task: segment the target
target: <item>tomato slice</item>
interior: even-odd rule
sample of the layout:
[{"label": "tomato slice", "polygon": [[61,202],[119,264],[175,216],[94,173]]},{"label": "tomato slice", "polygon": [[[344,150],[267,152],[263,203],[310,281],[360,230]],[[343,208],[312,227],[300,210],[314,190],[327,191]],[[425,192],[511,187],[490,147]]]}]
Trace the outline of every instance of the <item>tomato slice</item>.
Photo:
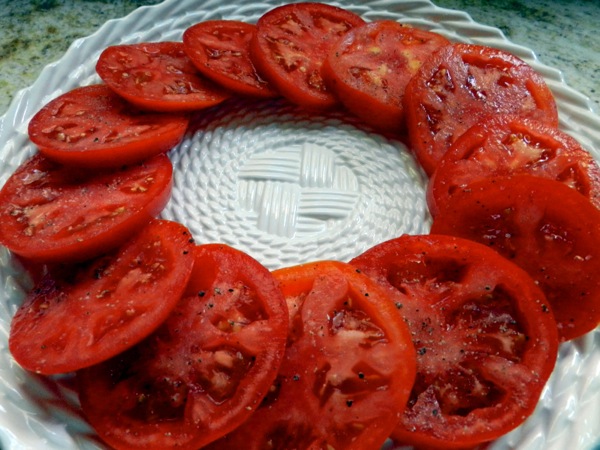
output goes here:
[{"label": "tomato slice", "polygon": [[96,65],[96,70],[101,79],[120,96],[138,107],[154,111],[171,112],[193,111],[216,105],[230,97],[230,93],[201,75],[187,55],[182,42],[145,42],[136,44],[110,46],[102,52]]},{"label": "tomato slice", "polygon": [[269,98],[278,96],[277,91],[271,87],[269,83],[259,76],[250,57],[250,43],[256,32],[256,28],[254,24],[231,20],[212,20],[198,23],[186,29],[183,35],[184,50],[198,70],[204,75],[235,93],[254,97]]},{"label": "tomato slice", "polygon": [[19,364],[28,370],[44,374],[53,374],[74,371],[108,359],[131,347],[154,331],[165,319],[180,299],[192,271],[193,259],[190,253],[193,248],[193,240],[188,230],[178,223],[154,219],[134,237],[116,252],[79,268],[68,267],[60,277],[54,272],[45,276],[29,295],[12,320],[9,341],[10,351]]},{"label": "tomato slice", "polygon": [[452,44],[437,51],[421,67],[406,87],[404,101],[409,141],[412,149],[425,172],[430,176],[450,145],[471,126],[500,114],[514,114],[534,118],[553,126],[558,126],[557,108],[552,93],[541,76],[529,65],[517,57],[505,51],[484,46],[469,44]]},{"label": "tomato slice", "polygon": [[133,107],[105,85],[92,85],[72,90],[51,101],[35,114],[29,124],[28,130],[31,141],[38,146],[40,152],[48,157],[64,164],[93,168],[119,167],[123,165],[136,163],[169,150],[180,142],[186,131],[189,120],[185,115],[170,115],[142,112]]},{"label": "tomato slice", "polygon": [[456,140],[442,159],[430,180],[427,193],[427,199],[431,215],[435,216],[441,205],[451,202],[452,192],[465,188],[470,183],[487,177],[524,173],[560,181],[589,198],[596,207],[600,209],[600,169],[592,156],[572,137],[556,128],[534,120],[517,116],[500,116],[483,123],[476,124]]},{"label": "tomato slice", "polygon": [[271,273],[259,263],[248,255],[225,245],[209,244],[196,247],[194,269],[184,297],[163,325],[149,338],[127,352],[99,365],[78,372],[80,398],[83,410],[92,425],[108,444],[117,448],[140,449],[197,449],[239,426],[258,406],[273,382],[284,353],[288,324],[287,308],[282,293]]},{"label": "tomato slice", "polygon": [[557,355],[558,341],[555,321],[543,293],[526,272],[483,245],[454,237],[434,235],[404,236],[379,244],[353,259],[351,263],[384,287],[407,321],[417,353],[417,376],[407,407],[399,424],[391,435],[397,442],[427,448],[470,448],[499,437],[522,423],[534,410],[542,390],[553,369]]},{"label": "tomato slice", "polygon": [[456,235],[482,243],[492,248],[526,270],[542,289],[552,306],[558,324],[560,337],[564,340],[574,339],[596,328],[600,322],[600,230],[600,212],[582,195],[560,182],[528,175],[515,175],[477,181],[453,195],[452,202],[439,212],[432,225],[432,233]]},{"label": "tomato slice", "polygon": [[323,63],[332,46],[351,28],[365,23],[359,16],[347,10],[322,3],[304,2],[280,6],[269,11],[258,20],[256,34],[251,42],[251,58],[259,72],[263,76],[285,97],[292,102],[307,108],[322,109],[333,107],[339,101],[325,85],[321,71]]},{"label": "tomato slice", "polygon": [[391,20],[378,20],[350,29],[333,47],[325,59],[322,71],[326,84],[337,96],[346,108],[377,130],[396,133],[403,132],[405,127],[403,104],[404,91],[408,82],[431,53],[450,42],[439,34],[406,26]]},{"label": "tomato slice", "polygon": [[160,212],[169,200],[172,184],[172,164],[166,155],[159,155],[141,164],[126,167],[116,171],[90,171],[64,166],[49,160],[38,153],[20,166],[7,181],[0,192],[0,242],[13,252],[26,258],[43,262],[63,262],[89,259],[117,247],[123,243]]},{"label": "tomato slice", "polygon": [[286,298],[290,315],[290,326],[286,354],[275,382],[267,398],[248,420],[232,433],[211,445],[209,449],[326,449],[376,449],[380,447],[396,424],[407,400],[415,374],[415,354],[406,325],[385,292],[354,268],[341,262],[321,261],[274,271]]}]

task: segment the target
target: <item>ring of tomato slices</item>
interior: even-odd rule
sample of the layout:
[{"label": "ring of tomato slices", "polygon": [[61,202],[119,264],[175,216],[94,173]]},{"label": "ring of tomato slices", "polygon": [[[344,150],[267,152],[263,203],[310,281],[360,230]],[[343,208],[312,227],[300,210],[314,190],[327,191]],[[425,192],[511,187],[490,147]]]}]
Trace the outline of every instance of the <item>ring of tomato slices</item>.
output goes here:
[{"label": "ring of tomato slices", "polygon": [[[100,384],[102,388],[100,394],[89,395],[89,391],[82,395],[83,402],[88,406],[85,406],[87,414],[92,415],[97,414],[97,410],[94,410],[94,404],[101,403],[109,398],[121,400],[126,397],[125,401],[120,404],[130,408],[126,411],[131,414],[120,415],[121,411],[117,412],[116,417],[127,425],[135,424],[133,428],[138,427],[137,430],[144,430],[140,432],[135,430],[134,433],[140,433],[132,437],[128,430],[119,429],[114,431],[114,427],[105,434],[100,433],[117,447],[130,444],[143,446],[144,448],[162,448],[164,445],[189,445],[191,449],[217,438],[222,434],[240,424],[247,416],[239,413],[241,407],[245,405],[246,410],[253,410],[256,405],[258,405],[260,397],[259,390],[254,389],[255,386],[251,386],[253,401],[250,404],[243,401],[238,402],[237,407],[232,408],[234,411],[238,411],[238,413],[222,414],[221,412],[210,415],[212,412],[205,414],[210,417],[206,420],[212,422],[207,434],[204,430],[205,436],[199,438],[196,433],[199,434],[197,428],[201,420],[197,417],[191,421],[187,422],[183,426],[170,428],[171,424],[166,424],[166,422],[172,422],[188,412],[187,405],[184,406],[181,405],[186,402],[181,401],[182,393],[188,394],[187,387],[182,387],[186,383],[180,380],[174,380],[171,377],[175,371],[179,374],[186,372],[181,369],[184,365],[181,359],[172,364],[173,360],[177,360],[177,357],[173,358],[171,353],[165,352],[167,355],[165,358],[168,361],[149,362],[149,354],[164,344],[161,341],[165,337],[170,338],[171,335],[178,334],[182,316],[196,314],[198,305],[191,306],[191,299],[194,295],[190,295],[184,306],[181,306],[176,313],[179,317],[178,319],[169,319],[157,334],[148,340],[153,342],[147,345],[145,343],[103,366],[97,373],[91,369],[83,370],[80,374],[80,379],[83,387],[88,383],[87,387],[92,386],[93,383],[89,381],[92,379],[91,372],[94,376],[100,374],[100,376],[106,375],[106,372],[111,372],[107,377],[110,378],[109,382],[102,385],[102,381]],[[231,392],[231,389],[235,389],[222,380],[232,374],[227,371],[233,367],[234,377],[239,381],[242,377],[241,372],[236,364],[245,365],[238,360],[251,361],[248,366],[254,365],[256,357],[241,354],[240,350],[235,353],[228,347],[225,350],[208,349],[208,353],[213,353],[215,366],[212,366],[205,371],[210,373],[212,367],[219,366],[225,369],[216,376],[213,370],[212,375],[215,376],[202,385],[203,389],[206,385],[209,385],[210,402],[217,398],[217,402],[228,401],[229,398],[223,400]],[[379,445],[381,437],[385,435],[380,431],[389,425],[388,418],[393,417],[394,413],[379,415],[374,420],[373,417],[370,418],[374,421],[369,425],[369,432],[373,432],[373,436],[365,437],[362,434],[352,434],[352,432],[347,432],[347,428],[360,428],[365,425],[358,419],[359,415],[356,412],[358,408],[353,408],[355,406],[359,406],[355,399],[347,399],[345,406],[352,409],[352,414],[346,415],[340,413],[342,411],[350,412],[350,409],[336,409],[333,407],[327,411],[332,417],[343,417],[345,419],[352,416],[352,421],[350,426],[346,423],[345,425],[348,427],[338,434],[341,447],[350,448],[352,445],[357,445],[360,448],[367,445]],[[319,90],[326,91],[327,88],[322,88],[320,83],[323,81],[318,78],[323,74],[316,70],[313,71],[309,66],[300,64],[300,74],[294,73],[293,75],[302,75],[302,73],[310,72],[307,80],[311,88],[317,87],[316,91],[309,91],[308,95],[307,92],[300,92],[305,87],[300,78],[295,78],[291,85],[289,85],[286,91],[288,98],[297,103],[312,108],[330,107],[335,102],[335,98],[323,96],[319,98]],[[544,378],[549,372],[547,366],[542,367],[539,372],[543,375],[535,374],[533,376],[529,373],[519,372],[519,368],[516,369],[513,367],[507,368],[506,363],[495,361],[482,369],[474,369],[470,365],[465,372],[467,372],[467,376],[472,375],[476,370],[481,370],[484,376],[490,377],[495,381],[500,378],[501,381],[506,381],[504,376],[501,372],[514,370],[510,373],[515,374],[515,382],[508,386],[515,388],[518,393],[524,394],[524,391],[520,385],[519,389],[514,385],[519,382],[524,384],[531,382],[532,379],[535,385],[534,391],[538,392],[539,380]],[[212,316],[207,312],[215,307],[209,303],[204,304],[200,308],[204,308],[203,313],[221,332],[226,330],[235,334],[249,324],[245,321],[248,313],[253,313],[246,303],[239,308],[236,307],[231,315]],[[335,330],[334,334],[346,334],[351,338],[356,338],[358,334],[368,334],[374,330],[364,323],[364,321],[357,325],[366,327],[367,332],[362,327],[357,334],[354,326],[361,320],[357,320],[356,311],[343,311],[335,310],[330,315],[332,318],[332,328]],[[293,440],[296,439],[314,445],[329,441],[321,436],[306,432],[308,428],[301,426],[298,433],[292,433],[292,436],[283,437],[281,430],[290,424],[289,423],[279,428],[279,424],[277,430],[268,436],[272,438],[271,445],[274,441],[283,445],[289,444],[290,438]],[[135,372],[137,376],[145,368],[150,367],[162,376],[166,373],[168,375],[157,381],[153,387],[160,385],[166,389],[158,393],[149,387],[150,382],[146,378],[141,381],[141,384],[136,387],[140,389],[134,393],[138,395],[128,395],[132,393],[127,391],[132,386],[127,384],[130,379],[128,378],[131,373]],[[331,17],[321,21],[323,17],[319,17],[316,21],[314,17],[304,23],[301,20],[294,22],[290,17],[283,17],[283,32],[297,32],[304,24],[324,25],[324,29],[330,31],[346,27],[347,24],[333,23],[334,20],[328,21]],[[280,395],[282,391],[288,392],[290,390],[294,392],[288,385],[302,385],[303,383],[297,383],[296,375],[286,375],[284,380],[278,379],[271,387],[272,390],[264,401],[263,406],[276,401],[282,401],[277,399],[284,396]],[[520,341],[527,340],[527,335],[521,329],[509,328],[517,324],[508,321],[509,326],[500,330],[501,333],[508,334],[499,338],[493,335],[492,339],[496,339],[503,344],[507,342],[514,347],[524,347],[527,346]],[[479,303],[472,308],[470,305],[465,308],[467,310],[458,313],[460,317],[454,317],[454,320],[467,323],[462,316],[475,316],[476,321],[484,322],[489,329],[484,330],[488,332],[490,328],[493,332],[498,323],[491,323],[487,318],[482,318],[478,315],[481,309]],[[349,383],[350,386],[344,384],[338,385],[337,374],[333,374],[330,383],[317,393],[324,395],[319,400],[326,403],[328,399],[338,393],[336,390],[340,391],[354,387]],[[427,436],[424,440],[411,429],[410,438],[406,438],[402,430],[397,429],[395,434],[398,439],[407,440],[418,444],[440,445],[440,440],[435,436],[431,439]],[[78,162],[77,158],[71,158],[69,162],[91,166],[102,165],[113,157],[106,156],[94,161],[94,158],[82,159]],[[364,110],[357,108],[357,111],[364,113],[364,120],[374,120],[373,126],[382,125],[384,121],[379,120],[372,114],[373,111],[381,112],[377,108],[371,109],[371,113],[366,112],[369,108],[364,108]],[[479,442],[479,439],[482,439],[481,435],[473,439],[471,434],[460,442],[447,442],[444,437],[441,438],[444,446],[463,445],[465,441],[471,439],[470,443]],[[427,402],[431,400],[430,390],[414,402],[414,405],[429,407]],[[501,290],[488,295],[488,297],[493,297],[497,300],[500,299],[501,307],[505,307],[507,302],[502,303],[505,299],[506,292]],[[305,308],[305,301],[296,303],[296,297],[293,303],[294,308],[297,308],[298,310],[291,312],[292,319],[295,320],[301,312],[299,310]],[[301,338],[297,335],[303,333],[302,326],[299,325],[290,331],[293,333],[289,339],[295,342]],[[298,5],[303,10],[299,16],[306,13],[309,8],[324,8],[327,5],[307,4],[302,3]],[[253,425],[247,425],[252,427],[251,432],[256,435],[262,433],[265,429],[253,422],[248,422]],[[68,140],[86,139],[87,132],[82,132],[78,134],[68,134]],[[472,88],[470,93],[479,97],[484,97],[488,95],[484,90],[478,90],[476,87],[470,86]],[[245,446],[248,443],[244,441],[247,439],[247,435],[239,435],[240,438],[239,442],[234,440],[229,442],[238,442],[234,448]],[[135,421],[141,417],[148,419],[153,423],[147,427]],[[553,356],[555,352],[552,352],[553,344],[547,342],[540,344],[543,347]],[[321,294],[330,294],[336,289],[327,289],[327,284],[319,288]],[[390,120],[387,125],[389,130],[391,122],[396,123],[396,117],[392,115],[397,113],[397,110],[385,118]],[[449,287],[444,283],[448,280],[441,281],[435,277],[438,275],[430,275],[436,279],[430,283]],[[94,422],[102,424],[99,427],[105,431],[106,429],[102,423],[104,421],[108,421],[108,417],[105,415],[100,418],[100,422]],[[418,348],[420,357],[431,351],[425,347]],[[49,155],[55,149],[50,147],[40,147],[43,152]],[[499,395],[493,388],[486,386],[483,389],[488,389],[487,392],[492,392],[492,396],[497,397]],[[319,332],[317,328],[306,327],[309,330],[309,334],[317,335]],[[291,69],[293,73],[295,69],[294,65],[299,61],[297,59],[285,69]],[[421,325],[427,321],[424,318],[413,310],[412,312],[416,314],[410,318],[416,317],[424,320]],[[364,380],[367,375],[364,371],[358,373],[358,378]],[[264,369],[272,375],[275,364]],[[263,64],[263,70],[268,73],[273,67]],[[292,44],[304,44],[303,40],[310,43],[308,39],[300,39]],[[214,290],[214,296],[220,296],[222,293],[220,288]],[[406,374],[411,371],[405,368],[404,374],[399,377],[406,381]],[[510,85],[512,83],[503,78],[499,84]],[[415,411],[415,417],[422,418],[423,411]],[[291,45],[286,50],[292,53],[298,49]],[[331,33],[322,38],[320,43],[327,42]],[[404,400],[396,398],[396,406],[405,403]],[[260,50],[254,50],[255,58],[260,59]],[[181,339],[175,339],[180,349],[185,345],[181,343]],[[115,160],[121,165],[122,161],[116,157],[109,164],[115,164]],[[135,367],[128,366],[130,358],[134,360]],[[535,100],[545,100],[542,92]],[[61,136],[59,140],[63,140],[63,129],[57,130]],[[368,293],[370,298],[377,289],[373,288]],[[306,309],[313,309],[316,311],[324,305],[307,308]],[[474,77],[467,77],[467,82],[472,84]],[[202,293],[201,297],[206,296],[206,291],[203,289],[197,293]],[[313,42],[313,48],[309,48],[312,52],[319,42]],[[348,303],[355,303],[356,298],[352,297],[352,300],[346,300]],[[145,74],[141,74],[140,83],[143,84]],[[552,108],[548,107],[548,116],[552,116]],[[124,89],[122,96],[127,97],[129,93]],[[546,319],[541,320],[543,322],[542,328],[548,324]],[[233,293],[236,292],[236,288],[230,288],[228,292]],[[119,386],[116,388],[111,383],[116,380]],[[123,79],[128,77],[122,75],[127,72],[118,72]],[[457,415],[462,415],[462,410],[459,409],[464,405],[459,405],[458,408],[460,411]],[[349,444],[343,440],[346,439],[353,441],[353,444]],[[548,315],[548,311],[544,309],[542,304],[542,312]],[[205,274],[196,274],[200,280]],[[474,403],[481,402],[480,398],[475,398]],[[257,45],[258,38],[253,38],[253,42]],[[312,384],[312,387],[318,386],[318,381]],[[186,360],[187,365],[191,365],[192,361]],[[532,399],[527,399],[528,408]],[[361,311],[357,314],[362,321]],[[395,305],[397,308],[401,306],[397,301]],[[85,115],[80,111],[77,112],[77,115]],[[291,55],[290,60],[299,55]],[[161,145],[165,143],[159,138],[156,139],[161,142]],[[263,392],[267,384],[262,384]],[[238,436],[237,431],[230,436]],[[280,40],[279,44],[288,45]],[[434,272],[438,269],[434,263]],[[414,284],[414,279],[407,280]],[[295,372],[300,372],[300,365]],[[271,35],[269,39],[277,40]],[[136,101],[135,96],[129,100]],[[398,323],[398,318],[396,317],[393,320]],[[433,414],[438,417],[439,411]],[[296,422],[290,421],[293,427]],[[298,280],[294,277],[293,284]],[[420,378],[417,379],[418,383],[422,382]],[[276,54],[276,59],[282,55]],[[192,283],[192,286],[196,286],[194,289],[198,289],[198,287]],[[304,393],[309,391],[304,387]],[[125,396],[120,396],[124,392],[127,394]],[[490,432],[493,436],[496,430]],[[335,20],[339,19],[339,14],[335,18]],[[477,351],[486,352],[478,348]],[[195,361],[202,365],[202,361]],[[239,382],[244,385],[245,380]],[[438,350],[433,346],[434,352]],[[88,394],[89,396],[86,400],[85,395]],[[404,386],[405,389],[408,385],[408,382]],[[430,332],[432,329],[427,330],[426,333]],[[192,413],[198,413],[196,409]],[[347,329],[340,330],[346,326]],[[420,384],[416,389],[422,387]],[[56,159],[59,159],[60,152]],[[208,271],[210,276],[213,273]],[[404,289],[400,289],[405,294]],[[492,311],[492,315],[497,311]],[[506,319],[502,318],[498,322]],[[538,345],[543,338],[538,341]],[[426,359],[421,357],[421,361]],[[291,367],[296,367],[291,363]],[[333,395],[331,391],[336,391]],[[296,394],[296,398],[301,396]],[[202,405],[210,404],[206,402]],[[526,415],[527,408],[524,409]],[[384,308],[387,311],[389,307]],[[341,95],[338,91],[337,95]],[[442,267],[442,271],[446,268]],[[247,286],[243,286],[246,290]],[[45,309],[44,305],[41,309]],[[290,368],[286,366],[286,370]],[[468,399],[467,403],[472,399]],[[482,409],[477,407],[474,409]],[[297,272],[293,273],[296,276]],[[517,316],[520,311],[517,311]],[[231,342],[228,341],[228,346]],[[476,360],[478,355],[475,355]],[[198,404],[203,403],[198,401]],[[452,271],[454,268],[450,267]],[[232,311],[227,310],[228,313]],[[361,354],[360,351],[356,353]],[[140,406],[139,403],[144,404]],[[322,265],[326,263],[320,263]],[[477,397],[478,393],[474,397]],[[419,408],[413,408],[415,410]],[[122,444],[128,442],[128,444]]]},{"label": "ring of tomato slices", "polygon": [[80,398],[83,410],[91,424],[105,441],[116,448],[162,450],[166,448],[196,449],[206,445],[240,425],[256,410],[272,384],[284,354],[288,323],[288,316],[284,298],[272,274],[249,255],[222,244],[206,244],[194,248],[194,268],[183,298],[163,324],[146,340],[124,353],[104,363],[78,372]]},{"label": "ring of tomato slices", "polygon": [[267,448],[278,449],[379,449],[397,422],[406,403],[415,374],[415,354],[406,325],[385,291],[348,264],[335,261],[320,261],[281,269],[274,272],[286,299],[290,316],[290,325],[285,356],[271,390],[261,405],[248,420],[232,433],[211,445],[209,449],[235,449],[258,450]]},{"label": "ring of tomato slices", "polygon": [[406,409],[399,424],[392,433],[394,440],[405,444],[435,448],[469,448],[497,438],[520,424],[533,412],[543,388],[553,369],[557,355],[558,340],[556,326],[551,310],[544,295],[527,273],[492,250],[478,243],[449,236],[434,235],[404,236],[376,245],[349,262],[381,285],[405,317],[417,352],[417,377]]}]

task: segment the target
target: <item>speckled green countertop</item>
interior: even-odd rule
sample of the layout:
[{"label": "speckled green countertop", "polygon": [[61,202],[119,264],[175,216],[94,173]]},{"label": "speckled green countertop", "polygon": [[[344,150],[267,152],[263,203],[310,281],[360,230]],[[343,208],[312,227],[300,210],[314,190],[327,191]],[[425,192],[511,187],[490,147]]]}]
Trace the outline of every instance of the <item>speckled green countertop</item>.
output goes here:
[{"label": "speckled green countertop", "polygon": [[[436,0],[438,6],[466,11],[478,22],[499,28],[514,42],[533,49],[543,63],[561,70],[565,77],[567,84],[592,99],[597,111],[600,111],[600,40],[597,33],[598,21],[600,17],[600,0],[497,0],[490,2],[483,0]],[[34,82],[45,65],[59,59],[74,40],[93,33],[107,20],[124,16],[139,6],[160,3],[156,0],[0,0],[0,108],[0,115],[5,113],[16,92]]]}]

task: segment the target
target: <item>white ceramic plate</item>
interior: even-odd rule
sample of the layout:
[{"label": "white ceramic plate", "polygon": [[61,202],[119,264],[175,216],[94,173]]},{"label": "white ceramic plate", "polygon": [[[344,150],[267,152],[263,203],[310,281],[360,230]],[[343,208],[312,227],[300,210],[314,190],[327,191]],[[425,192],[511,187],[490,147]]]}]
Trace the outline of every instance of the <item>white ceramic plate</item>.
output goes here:
[{"label": "white ceramic plate", "polygon": [[[198,242],[224,242],[246,251],[271,268],[325,258],[347,260],[376,243],[403,233],[427,233],[430,224],[424,198],[425,178],[401,142],[384,138],[340,115],[314,116],[280,102],[249,103],[241,101],[214,108],[198,122],[197,132],[188,134],[184,142],[170,153],[177,173],[173,196],[162,216],[188,225]],[[225,6],[221,0],[168,0],[160,5],[140,8],[124,19],[108,21],[96,34],[75,42],[61,60],[46,67],[34,85],[18,94],[5,116],[0,121],[0,185],[35,150],[25,134],[30,117],[46,102],[75,87],[100,81],[93,70],[99,53],[109,45],[143,41],[180,40],[184,29],[202,20],[226,18],[255,22],[260,15],[280,3],[276,0],[236,2]],[[43,378],[23,371],[12,359],[7,348],[10,320],[29,286],[28,279],[5,249],[0,248],[0,401],[0,447],[5,450],[103,448],[80,415],[71,377]],[[562,346],[557,367],[533,416],[520,428],[491,445],[492,450],[589,450],[600,438],[600,332],[596,331],[576,341]],[[441,33],[452,40],[485,44],[510,51],[528,62],[543,75],[557,98],[562,128],[572,134],[600,160],[600,119],[592,113],[591,101],[566,86],[560,72],[539,63],[531,50],[512,44],[496,29],[476,24],[467,14],[438,8],[425,0],[382,0],[338,3],[370,20],[385,18],[397,20]]]}]

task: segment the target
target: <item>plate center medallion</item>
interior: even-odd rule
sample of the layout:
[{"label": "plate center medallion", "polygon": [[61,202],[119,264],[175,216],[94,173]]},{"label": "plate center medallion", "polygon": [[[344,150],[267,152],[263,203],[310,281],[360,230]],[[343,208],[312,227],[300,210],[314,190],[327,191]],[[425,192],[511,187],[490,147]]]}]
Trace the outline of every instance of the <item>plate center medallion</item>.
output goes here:
[{"label": "plate center medallion", "polygon": [[292,145],[283,149],[269,150],[252,156],[239,171],[238,198],[240,207],[255,217],[257,228],[263,232],[289,238],[304,237],[321,232],[329,226],[335,228],[337,222],[347,218],[357,205],[360,194],[358,180],[352,170],[341,163],[333,151],[311,143],[306,143],[299,145]]}]

